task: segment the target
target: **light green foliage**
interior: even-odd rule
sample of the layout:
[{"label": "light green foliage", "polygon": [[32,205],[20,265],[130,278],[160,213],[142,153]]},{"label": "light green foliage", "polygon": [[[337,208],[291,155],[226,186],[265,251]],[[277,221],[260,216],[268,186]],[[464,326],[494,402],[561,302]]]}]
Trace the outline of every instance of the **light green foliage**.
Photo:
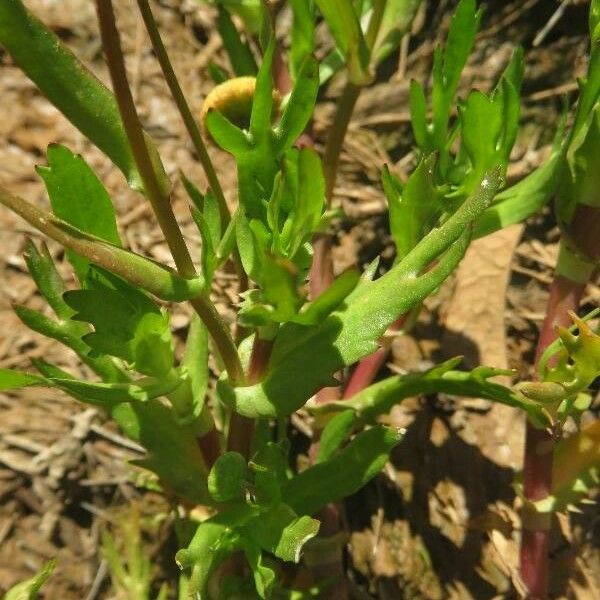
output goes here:
[{"label": "light green foliage", "polygon": [[422,86],[414,80],[411,84],[410,102],[413,130],[419,148],[426,155],[434,151],[439,152],[440,168],[444,173],[449,164],[449,152],[448,141],[450,116],[461,74],[473,46],[482,13],[476,10],[475,0],[460,0],[452,19],[445,50],[437,47],[434,54],[433,77],[433,85],[431,98],[432,120],[430,124],[426,123],[427,103]]},{"label": "light green foliage", "polygon": [[248,218],[256,218],[264,221],[266,217],[266,201],[271,197],[276,174],[280,167],[282,159],[305,128],[312,114],[318,89],[318,68],[316,60],[310,56],[306,58],[301,67],[296,82],[277,124],[272,125],[273,101],[273,86],[271,70],[275,43],[271,41],[265,53],[257,78],[248,131],[242,130],[236,126],[223,115],[215,110],[210,110],[206,117],[206,125],[211,135],[219,146],[236,158],[238,173],[239,201]]},{"label": "light green foliage", "polygon": [[398,46],[403,36],[410,31],[412,23],[421,4],[421,0],[387,0],[384,11],[381,24],[377,38],[377,42],[373,50],[372,58],[377,64],[389,56]]},{"label": "light green foliage", "polygon": [[[151,596],[152,574],[152,559],[144,549],[140,519],[139,509],[133,507],[130,512],[117,520],[118,527],[117,531],[119,543],[107,530],[103,530],[101,537],[102,544],[101,548],[102,554],[108,565],[113,589],[116,593],[118,600],[150,600]],[[167,586],[163,584],[155,600],[166,600],[168,591]]]},{"label": "light green foliage", "polygon": [[[347,422],[354,427],[363,422],[372,422],[380,415],[388,413],[395,405],[404,399],[418,394],[443,393],[466,397],[483,398],[522,409],[535,425],[541,427],[549,425],[552,419],[543,406],[524,396],[518,391],[488,380],[496,376],[511,374],[509,372],[488,367],[478,367],[470,372],[454,370],[461,358],[457,358],[445,362],[421,373],[414,373],[389,377],[368,387],[350,399],[330,403],[321,408],[319,412],[343,411],[338,417],[340,426]],[[354,416],[353,423],[350,414]]]},{"label": "light green foliage", "polygon": [[56,565],[56,561],[52,560],[44,565],[44,566],[35,576],[28,580],[18,584],[12,588],[3,596],[3,600],[37,600],[39,590],[51,575]]},{"label": "light green foliage", "polygon": [[[490,203],[499,185],[498,174],[490,174],[483,182],[479,190],[469,199],[439,228],[432,231],[409,254],[384,276],[375,281],[362,281],[338,308],[317,325],[309,326],[287,323],[281,329],[275,340],[267,374],[260,384],[228,390],[226,384],[221,383],[221,397],[242,414],[253,418],[289,414],[303,405],[320,388],[331,384],[333,374],[340,369],[353,363],[376,349],[378,339],[392,322],[438,287],[454,269],[462,257],[468,244],[470,226],[477,217]],[[427,271],[423,271],[437,258],[437,266]],[[402,295],[396,292],[402,288]]]},{"label": "light green foliage", "polygon": [[0,391],[16,390],[17,389],[38,385],[45,385],[46,381],[45,379],[32,374],[22,372],[9,369],[0,369]]}]

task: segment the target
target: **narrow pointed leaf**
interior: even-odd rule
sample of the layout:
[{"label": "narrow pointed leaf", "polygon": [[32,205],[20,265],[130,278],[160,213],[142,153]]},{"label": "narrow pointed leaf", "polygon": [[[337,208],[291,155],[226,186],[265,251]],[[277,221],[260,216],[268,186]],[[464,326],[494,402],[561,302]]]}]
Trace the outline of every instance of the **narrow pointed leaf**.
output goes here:
[{"label": "narrow pointed leaf", "polygon": [[20,67],[42,92],[76,127],[114,162],[124,174],[133,188],[142,189],[142,184],[123,127],[116,101],[113,95],[74,55],[61,41],[18,0],[3,0],[0,4],[0,41]]},{"label": "narrow pointed leaf", "polygon": [[289,480],[282,490],[284,499],[298,514],[314,514],[329,503],[337,501],[355,493],[379,473],[387,461],[389,454],[401,439],[399,432],[380,426],[376,426],[359,434],[342,450],[329,459],[311,467]]}]

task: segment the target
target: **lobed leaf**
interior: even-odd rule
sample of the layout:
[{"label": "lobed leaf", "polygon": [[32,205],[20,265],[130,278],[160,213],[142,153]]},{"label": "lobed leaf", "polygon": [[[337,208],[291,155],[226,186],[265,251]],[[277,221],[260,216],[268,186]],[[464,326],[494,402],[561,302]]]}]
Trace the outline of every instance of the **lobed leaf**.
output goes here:
[{"label": "lobed leaf", "polygon": [[[121,241],[117,230],[116,215],[110,198],[106,190],[91,168],[87,164],[82,157],[73,153],[65,146],[54,144],[48,147],[47,155],[48,167],[39,166],[36,170],[43,179],[47,189],[54,214],[59,218],[82,231],[95,236],[117,246],[121,246]],[[67,249],[67,255],[75,270],[79,280],[84,281],[90,261]]]},{"label": "lobed leaf", "polygon": [[[334,373],[374,351],[380,337],[395,319],[430,294],[454,270],[468,246],[470,225],[490,203],[499,185],[498,173],[494,173],[485,178],[478,192],[465,202],[443,225],[426,236],[403,260],[377,281],[363,281],[336,310],[318,325],[306,326],[290,323],[283,325],[275,340],[267,373],[263,381],[252,386],[240,387],[230,390],[223,381],[220,385],[221,397],[238,412],[249,417],[285,415],[297,410],[320,388],[331,384]],[[437,265],[428,271],[422,272],[437,258]]]},{"label": "lobed leaf", "polygon": [[[349,400],[337,401],[322,407],[319,412],[342,411],[339,418],[351,411],[357,420],[370,422],[380,415],[389,413],[394,406],[406,398],[421,394],[442,393],[468,397],[482,398],[521,409],[526,413],[534,425],[538,427],[548,426],[551,420],[548,413],[542,407],[514,389],[489,381],[491,377],[506,375],[508,371],[484,367],[479,367],[469,372],[453,370],[460,361],[460,357],[445,362],[424,372],[393,376],[372,385],[357,394]],[[350,415],[344,418],[351,422]]]}]

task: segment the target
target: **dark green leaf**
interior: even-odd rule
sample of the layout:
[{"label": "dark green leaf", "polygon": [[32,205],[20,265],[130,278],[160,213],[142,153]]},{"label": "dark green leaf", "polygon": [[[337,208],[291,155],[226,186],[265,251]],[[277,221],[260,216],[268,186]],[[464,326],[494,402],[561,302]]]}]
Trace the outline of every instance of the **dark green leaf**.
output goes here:
[{"label": "dark green leaf", "polygon": [[53,383],[65,391],[72,394],[78,398],[84,398],[91,403],[109,408],[113,405],[122,402],[147,402],[155,398],[168,394],[177,388],[181,382],[177,380],[166,381],[150,378],[143,380],[139,380],[129,383],[98,383],[68,379],[52,379]]},{"label": "dark green leaf", "polygon": [[252,76],[256,74],[257,70],[257,66],[250,48],[248,44],[243,41],[232,20],[227,10],[219,5],[219,15],[217,25],[220,36],[236,76]]},{"label": "dark green leaf", "polygon": [[111,415],[126,435],[144,447],[149,452],[147,457],[134,463],[157,474],[163,486],[187,501],[196,504],[211,504],[207,488],[207,479],[208,471],[197,442],[196,432],[193,425],[184,425],[179,422],[173,410],[167,406],[159,399],[143,402],[125,402],[115,405],[111,410]]},{"label": "dark green leaf", "polygon": [[64,294],[65,302],[77,313],[72,319],[89,323],[94,326],[94,332],[85,336],[84,341],[97,352],[119,357],[133,364],[136,370],[144,374],[161,377],[167,374],[172,367],[174,358],[168,316],[159,309],[148,296],[119,279],[105,272],[87,278],[87,289],[69,291]]},{"label": "dark green leaf", "polygon": [[227,502],[239,500],[244,500],[246,488],[246,481],[247,465],[243,456],[236,452],[226,452],[217,459],[209,474],[208,481],[208,489],[213,499],[217,502]]},{"label": "dark green leaf", "polygon": [[313,514],[329,503],[340,500],[356,492],[380,472],[387,461],[389,454],[401,439],[399,433],[381,426],[377,426],[359,434],[342,450],[329,459],[307,469],[287,482],[282,491],[285,502],[298,514]]},{"label": "dark green leaf", "polygon": [[358,420],[354,410],[346,410],[335,416],[327,423],[321,434],[319,446],[319,451],[315,463],[316,464],[326,461],[332,458],[335,453],[348,438],[353,429],[356,425]]},{"label": "dark green leaf", "polygon": [[143,188],[124,130],[114,96],[100,81],[85,68],[59,38],[25,8],[20,0],[3,0],[0,4],[0,41],[17,63],[42,92],[78,129],[107,155],[124,173],[132,187],[139,189]]},{"label": "dark green leaf", "polygon": [[256,518],[249,522],[244,528],[248,535],[265,550],[270,552],[282,560],[295,563],[299,562],[301,550],[304,544],[318,533],[320,522],[307,516],[298,517],[296,513],[288,506],[284,504],[280,504],[264,512]]}]

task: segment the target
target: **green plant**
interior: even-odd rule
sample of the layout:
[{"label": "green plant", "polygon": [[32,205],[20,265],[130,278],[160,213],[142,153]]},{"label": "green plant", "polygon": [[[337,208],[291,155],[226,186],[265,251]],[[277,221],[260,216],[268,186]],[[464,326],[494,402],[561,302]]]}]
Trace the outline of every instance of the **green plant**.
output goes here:
[{"label": "green plant", "polygon": [[[372,80],[374,68],[391,52],[409,26],[419,3],[396,0],[290,2],[294,21],[287,68],[274,34],[275,15],[266,3],[218,1],[220,31],[236,77],[216,88],[198,125],[177,82],[147,0],[137,0],[155,52],[211,186],[203,192],[182,176],[202,242],[200,266],[196,268],[170,205],[171,186],[152,140],[143,130],[129,89],[111,0],[97,0],[100,29],[114,93],[105,88],[19,0],[5,0],[0,6],[0,42],[52,103],[121,169],[129,185],[148,199],[173,256],[176,271],[123,248],[110,196],[84,159],[61,145],[48,148],[48,166],[39,169],[53,208],[49,214],[0,187],[0,202],[64,247],[78,283],[73,287],[62,281],[46,247],[28,243],[26,265],[55,316],[51,317],[19,305],[14,309],[27,326],[70,347],[97,376],[95,381],[80,380],[44,360],[32,361],[39,374],[0,370],[0,390],[37,386],[57,387],[79,400],[104,408],[127,434],[148,451],[139,465],[154,473],[167,497],[188,510],[181,522],[178,563],[190,577],[183,595],[211,598],[211,578],[221,580],[221,597],[307,597],[285,589],[282,563],[297,563],[319,530],[318,511],[360,489],[380,471],[403,434],[376,423],[376,417],[410,394],[441,392],[485,398],[523,409],[534,431],[557,430],[566,417],[581,409],[581,395],[598,373],[597,338],[582,321],[575,321],[580,334],[561,332],[562,342],[551,347],[558,362],[545,361],[540,381],[508,388],[488,380],[501,372],[483,366],[465,373],[454,359],[423,373],[392,377],[370,386],[372,374],[354,383],[352,398],[311,404],[310,398],[335,382],[334,375],[373,354],[387,328],[412,312],[452,274],[472,239],[528,217],[555,194],[569,160],[575,175],[571,188],[580,193],[578,170],[594,172],[579,160],[597,138],[583,135],[596,127],[596,51],[567,143],[559,144],[549,162],[518,184],[505,189],[504,177],[518,128],[523,58],[518,48],[491,94],[472,91],[464,101],[456,101],[459,79],[471,51],[480,18],[474,0],[459,1],[445,48],[435,51],[430,108],[422,85],[411,86],[411,114],[418,161],[405,184],[386,168],[381,176],[398,256],[392,269],[375,279],[376,264],[363,274],[351,269],[335,279],[320,269],[329,249],[319,242],[331,218],[330,203],[346,130],[360,90]],[[300,473],[291,464],[286,421],[304,406],[317,415],[339,413],[325,424],[313,464]],[[344,72],[347,80],[322,156],[297,142],[309,130],[319,88],[335,72]],[[243,288],[236,324],[245,334],[239,343],[208,297],[215,271],[230,260],[237,266]],[[238,175],[238,206],[230,215],[201,133],[202,126],[217,145],[235,158]],[[175,360],[167,305],[160,302],[189,302],[195,311],[181,363]],[[329,28],[336,47],[320,66],[313,56],[317,8]],[[223,368],[217,386],[219,412],[207,402],[209,338]],[[126,588],[132,580],[107,536],[104,547],[119,585]],[[147,567],[135,550],[131,568],[147,587]],[[189,507],[199,504],[209,507],[210,517],[198,523]],[[244,36],[235,28],[230,10],[247,23]],[[259,61],[251,47],[260,47]]]}]

